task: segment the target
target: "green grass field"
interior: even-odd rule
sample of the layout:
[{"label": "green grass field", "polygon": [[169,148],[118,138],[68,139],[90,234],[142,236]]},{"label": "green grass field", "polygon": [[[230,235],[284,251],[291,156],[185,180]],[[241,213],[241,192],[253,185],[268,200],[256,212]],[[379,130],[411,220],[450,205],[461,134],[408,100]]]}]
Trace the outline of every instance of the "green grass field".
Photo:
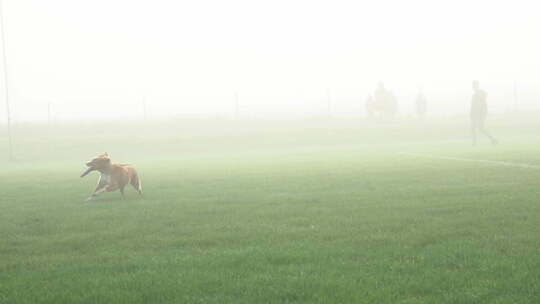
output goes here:
[{"label": "green grass field", "polygon": [[[347,121],[259,122],[177,122],[142,125],[103,124],[21,125],[15,128],[16,163],[3,162],[0,178],[0,303],[430,303],[537,303],[540,298],[540,169],[466,161],[427,158],[420,155],[451,157],[540,165],[540,124],[533,118],[505,117],[491,123],[493,132],[500,136],[501,144],[493,148],[486,141],[474,148],[469,145],[466,120],[380,125]],[[130,188],[122,200],[119,193],[106,193],[90,203],[83,202],[93,189],[98,174],[79,179],[86,160],[106,150],[115,161],[134,164],[140,172],[145,193],[141,198]],[[5,152],[5,140],[0,147]]]}]

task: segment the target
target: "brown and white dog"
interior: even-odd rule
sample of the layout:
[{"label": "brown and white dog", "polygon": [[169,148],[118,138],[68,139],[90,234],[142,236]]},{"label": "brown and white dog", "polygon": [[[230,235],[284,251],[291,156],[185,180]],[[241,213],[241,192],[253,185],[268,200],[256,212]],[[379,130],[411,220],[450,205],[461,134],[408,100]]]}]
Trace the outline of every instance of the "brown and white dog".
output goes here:
[{"label": "brown and white dog", "polygon": [[91,196],[86,200],[88,201],[100,194],[106,191],[109,192],[119,190],[124,197],[124,189],[126,185],[130,184],[142,195],[142,187],[140,178],[136,170],[128,165],[112,163],[107,153],[105,153],[86,163],[88,168],[81,176],[81,178],[93,171],[99,171],[101,174],[96,188]]}]

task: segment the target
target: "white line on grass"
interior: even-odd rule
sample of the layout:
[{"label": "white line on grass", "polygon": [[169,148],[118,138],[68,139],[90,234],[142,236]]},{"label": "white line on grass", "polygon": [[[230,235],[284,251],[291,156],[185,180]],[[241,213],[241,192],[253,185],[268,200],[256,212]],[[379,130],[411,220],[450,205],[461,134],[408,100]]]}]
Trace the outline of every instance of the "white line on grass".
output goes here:
[{"label": "white line on grass", "polygon": [[485,163],[495,165],[515,167],[533,169],[540,169],[540,165],[525,164],[521,163],[516,163],[501,161],[474,159],[454,157],[438,156],[414,153],[399,153],[405,155],[424,158],[444,160],[461,161],[470,162]]}]

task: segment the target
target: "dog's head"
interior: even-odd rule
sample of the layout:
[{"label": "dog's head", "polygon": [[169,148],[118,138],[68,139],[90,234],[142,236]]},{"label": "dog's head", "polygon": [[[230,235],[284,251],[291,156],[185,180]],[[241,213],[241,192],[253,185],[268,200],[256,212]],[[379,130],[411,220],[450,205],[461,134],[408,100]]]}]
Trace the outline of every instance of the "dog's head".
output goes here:
[{"label": "dog's head", "polygon": [[86,166],[89,168],[80,176],[82,177],[86,176],[88,174],[93,171],[107,168],[111,163],[111,161],[107,153],[103,153],[105,154],[100,155],[97,157],[86,163]]}]

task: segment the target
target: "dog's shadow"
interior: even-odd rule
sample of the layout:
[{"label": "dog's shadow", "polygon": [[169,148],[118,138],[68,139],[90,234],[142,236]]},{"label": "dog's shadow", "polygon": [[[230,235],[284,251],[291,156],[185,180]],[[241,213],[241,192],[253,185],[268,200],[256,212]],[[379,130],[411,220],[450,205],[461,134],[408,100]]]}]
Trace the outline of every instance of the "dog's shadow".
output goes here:
[{"label": "dog's shadow", "polygon": [[100,203],[115,203],[134,202],[138,202],[145,201],[145,197],[141,195],[136,196],[116,197],[100,197],[94,198],[91,200],[83,200],[83,203],[91,204]]}]

